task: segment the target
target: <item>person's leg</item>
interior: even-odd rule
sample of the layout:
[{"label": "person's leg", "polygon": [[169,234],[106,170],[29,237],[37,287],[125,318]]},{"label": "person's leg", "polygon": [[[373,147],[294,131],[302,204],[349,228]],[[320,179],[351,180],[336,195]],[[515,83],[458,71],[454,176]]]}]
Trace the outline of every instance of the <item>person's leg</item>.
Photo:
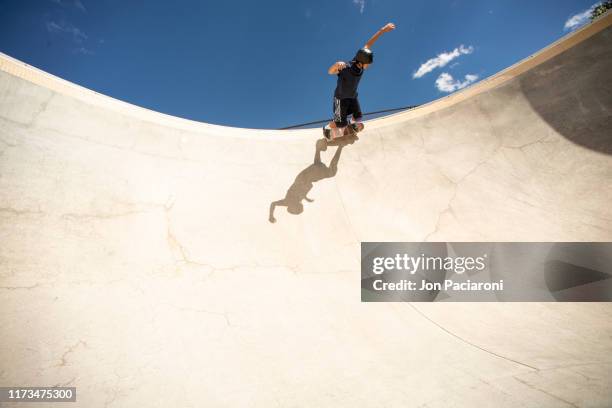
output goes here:
[{"label": "person's leg", "polygon": [[333,115],[332,120],[328,124],[323,127],[323,133],[326,139],[330,142],[335,137],[336,127],[336,121],[340,121],[341,116],[340,107],[340,101],[337,97],[333,97],[332,105],[332,109]]},{"label": "person's leg", "polygon": [[335,125],[333,121],[330,121],[329,123],[324,126],[323,127],[323,134],[326,140],[331,141],[332,139],[332,130]]},{"label": "person's leg", "polygon": [[363,119],[363,114],[361,111],[361,105],[359,104],[359,100],[360,99],[356,98],[353,102],[353,122],[360,128],[359,130],[363,129],[363,123],[361,122]]},{"label": "person's leg", "polygon": [[352,114],[351,125],[356,132],[363,130],[364,126],[362,122],[363,115],[361,109],[359,101],[356,97],[355,99],[351,100],[351,106],[350,110]]},{"label": "person's leg", "polygon": [[329,125],[331,130],[331,140],[340,137],[344,134],[344,128],[348,125],[347,118],[347,100],[334,97],[333,110],[334,113],[333,120]]}]

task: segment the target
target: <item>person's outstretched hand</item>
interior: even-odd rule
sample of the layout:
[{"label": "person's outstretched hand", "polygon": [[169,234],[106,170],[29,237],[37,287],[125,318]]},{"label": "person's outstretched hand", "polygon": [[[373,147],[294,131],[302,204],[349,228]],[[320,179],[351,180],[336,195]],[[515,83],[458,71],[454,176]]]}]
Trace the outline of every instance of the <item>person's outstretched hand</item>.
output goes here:
[{"label": "person's outstretched hand", "polygon": [[387,24],[380,30],[386,33],[387,32],[389,32],[395,29],[396,28],[395,24],[391,23],[389,23]]}]

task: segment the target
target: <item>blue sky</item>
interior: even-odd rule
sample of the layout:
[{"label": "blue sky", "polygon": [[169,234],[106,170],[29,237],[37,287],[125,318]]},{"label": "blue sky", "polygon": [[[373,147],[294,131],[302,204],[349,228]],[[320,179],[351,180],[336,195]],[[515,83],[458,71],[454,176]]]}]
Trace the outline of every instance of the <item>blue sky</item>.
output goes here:
[{"label": "blue sky", "polygon": [[0,0],[0,51],[60,77],[107,95],[157,111],[204,122],[243,127],[276,128],[330,117],[336,77],[327,74],[327,68],[336,61],[350,59],[375,31],[388,22],[394,22],[398,29],[384,35],[374,47],[375,63],[366,73],[360,85],[360,100],[364,112],[428,102],[489,76],[546,46],[586,21],[585,13],[596,1],[564,0],[451,1],[365,0],[176,1],[52,0]]}]

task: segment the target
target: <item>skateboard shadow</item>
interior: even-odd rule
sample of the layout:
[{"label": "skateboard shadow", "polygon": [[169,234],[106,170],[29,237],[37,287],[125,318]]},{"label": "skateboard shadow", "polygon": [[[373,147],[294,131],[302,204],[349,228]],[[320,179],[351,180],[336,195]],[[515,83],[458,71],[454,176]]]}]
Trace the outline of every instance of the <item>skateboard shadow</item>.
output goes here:
[{"label": "skateboard shadow", "polygon": [[[275,223],[274,210],[279,206],[286,206],[288,213],[297,215],[302,213],[304,209],[302,201],[313,202],[314,200],[308,197],[308,194],[313,187],[314,183],[327,178],[331,178],[335,176],[337,172],[339,160],[343,149],[346,145],[354,143],[359,138],[355,135],[345,137],[329,142],[324,139],[317,140],[315,154],[313,163],[301,171],[296,177],[293,183],[287,191],[284,198],[271,203],[269,209],[269,222]],[[321,161],[321,152],[326,150],[330,146],[338,146],[328,166]]]}]

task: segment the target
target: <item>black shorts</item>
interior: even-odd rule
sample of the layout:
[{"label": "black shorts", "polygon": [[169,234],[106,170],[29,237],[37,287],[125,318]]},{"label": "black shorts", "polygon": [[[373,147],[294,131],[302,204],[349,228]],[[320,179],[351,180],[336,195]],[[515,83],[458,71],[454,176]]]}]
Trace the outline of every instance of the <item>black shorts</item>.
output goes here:
[{"label": "black shorts", "polygon": [[361,119],[362,114],[359,102],[357,98],[347,98],[341,99],[334,97],[333,102],[333,110],[334,114],[333,119],[337,127],[344,127],[348,125],[347,119],[349,115],[352,115],[354,121]]}]

